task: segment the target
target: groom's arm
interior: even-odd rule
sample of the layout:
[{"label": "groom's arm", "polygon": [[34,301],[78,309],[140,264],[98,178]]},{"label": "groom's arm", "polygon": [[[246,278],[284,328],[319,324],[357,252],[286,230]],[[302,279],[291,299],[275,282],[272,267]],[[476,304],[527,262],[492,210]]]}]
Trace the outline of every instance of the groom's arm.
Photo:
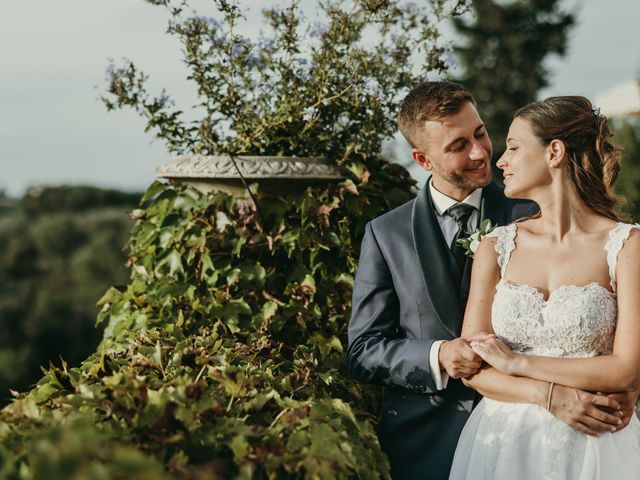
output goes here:
[{"label": "groom's arm", "polygon": [[632,408],[624,409],[622,414],[616,413],[607,413],[607,411],[616,412],[621,411],[623,399],[588,392],[561,385],[553,385],[551,400],[549,404],[550,383],[523,377],[515,377],[504,374],[492,367],[485,366],[474,376],[462,380],[464,384],[474,389],[484,396],[501,402],[534,404],[546,409],[549,405],[550,414],[572,427],[586,434],[597,436],[599,432],[616,431],[626,426],[634,412]]},{"label": "groom's arm", "polygon": [[369,222],[366,227],[354,287],[352,303],[352,314],[348,332],[349,342],[347,353],[347,369],[352,376],[363,382],[396,386],[424,393],[436,392],[436,386],[429,366],[429,353],[435,339],[409,339],[401,336],[399,330],[399,302],[394,286],[391,274]]}]

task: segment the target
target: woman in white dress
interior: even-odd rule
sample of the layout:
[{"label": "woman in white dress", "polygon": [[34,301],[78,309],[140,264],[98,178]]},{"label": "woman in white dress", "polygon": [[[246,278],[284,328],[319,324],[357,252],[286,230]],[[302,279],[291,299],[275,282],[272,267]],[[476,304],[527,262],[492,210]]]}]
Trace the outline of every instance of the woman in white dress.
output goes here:
[{"label": "woman in white dress", "polygon": [[[640,424],[634,414],[626,429],[596,434],[586,422],[568,426],[547,412],[555,390],[567,386],[593,392],[635,391],[640,389],[640,234],[638,226],[619,222],[611,189],[619,173],[619,151],[609,143],[607,122],[585,97],[555,97],[523,107],[516,113],[508,134],[507,150],[496,165],[503,170],[506,196],[535,200],[541,208],[539,216],[496,229],[482,241],[475,255],[470,292],[462,333],[463,338],[478,332],[494,332],[496,337],[470,345],[487,363],[479,373],[463,381],[485,396],[470,417],[460,437],[450,475],[450,479],[640,479]],[[537,404],[508,403],[490,399],[503,388],[504,375],[527,377],[548,383],[545,398],[537,398]]]}]

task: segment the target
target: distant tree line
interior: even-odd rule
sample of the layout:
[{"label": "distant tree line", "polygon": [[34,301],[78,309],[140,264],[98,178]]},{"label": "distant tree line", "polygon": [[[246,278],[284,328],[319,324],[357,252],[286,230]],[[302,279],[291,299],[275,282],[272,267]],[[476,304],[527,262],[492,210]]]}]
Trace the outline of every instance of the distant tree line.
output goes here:
[{"label": "distant tree line", "polygon": [[0,213],[0,405],[5,404],[10,397],[9,389],[24,390],[39,379],[41,366],[48,366],[50,361],[60,364],[60,356],[70,364],[77,364],[95,350],[103,332],[94,326],[98,310],[95,304],[110,285],[127,284],[128,275],[124,266],[126,259],[123,249],[132,223],[126,212],[137,205],[141,194],[86,187],[45,187],[30,190],[20,199],[11,202],[5,197]]},{"label": "distant tree line", "polygon": [[618,119],[612,122],[613,132],[613,142],[624,150],[621,162],[621,174],[616,188],[616,192],[622,199],[621,210],[628,215],[635,221],[640,221],[640,119]]}]

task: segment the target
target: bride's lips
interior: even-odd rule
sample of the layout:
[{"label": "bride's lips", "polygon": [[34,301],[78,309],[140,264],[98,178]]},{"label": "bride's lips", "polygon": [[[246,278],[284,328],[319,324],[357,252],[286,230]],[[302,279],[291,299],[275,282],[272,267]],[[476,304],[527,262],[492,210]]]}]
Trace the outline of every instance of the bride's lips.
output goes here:
[{"label": "bride's lips", "polygon": [[507,180],[514,175],[512,174],[503,174],[503,182]]}]

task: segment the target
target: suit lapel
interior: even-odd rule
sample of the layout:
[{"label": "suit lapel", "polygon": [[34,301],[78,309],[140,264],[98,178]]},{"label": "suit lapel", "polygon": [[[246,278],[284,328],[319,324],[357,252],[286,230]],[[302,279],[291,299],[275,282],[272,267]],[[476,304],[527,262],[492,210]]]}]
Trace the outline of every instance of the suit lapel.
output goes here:
[{"label": "suit lapel", "polygon": [[454,337],[459,336],[462,317],[462,313],[457,294],[458,289],[453,279],[448,257],[450,253],[443,240],[442,233],[436,217],[434,209],[427,184],[425,185],[415,200],[412,213],[412,225],[414,246],[417,254],[425,286],[438,319],[445,329]]}]

